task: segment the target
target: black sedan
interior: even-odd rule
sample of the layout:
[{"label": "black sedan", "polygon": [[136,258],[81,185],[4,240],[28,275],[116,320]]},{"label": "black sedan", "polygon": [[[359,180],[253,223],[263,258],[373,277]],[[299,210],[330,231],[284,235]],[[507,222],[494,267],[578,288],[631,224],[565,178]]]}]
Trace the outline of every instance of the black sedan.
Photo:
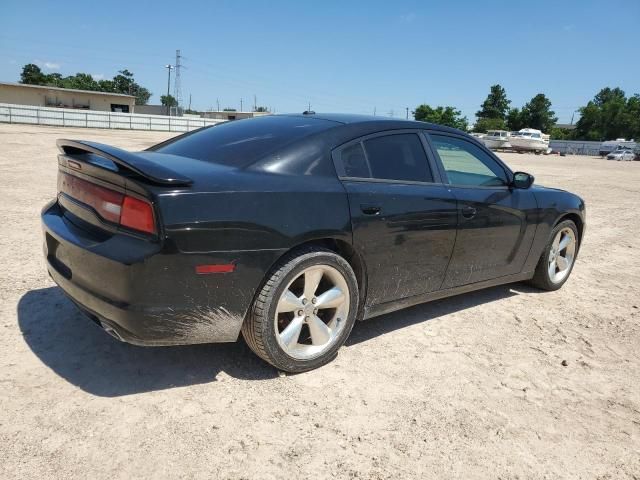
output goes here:
[{"label": "black sedan", "polygon": [[298,373],[330,362],[349,335],[356,319],[366,319],[408,306],[508,282],[527,281],[545,290],[559,289],[569,277],[585,232],[585,204],[577,195],[534,185],[532,175],[512,171],[476,139],[455,129],[419,122],[347,115],[321,115],[308,112],[301,115],[279,115],[226,123],[181,135],[142,152],[134,153],[92,142],[59,140],[58,197],[42,210],[45,252],[49,274],[79,308],[115,338],[138,345],[165,345],[236,341],[241,332],[253,352],[280,369]]}]

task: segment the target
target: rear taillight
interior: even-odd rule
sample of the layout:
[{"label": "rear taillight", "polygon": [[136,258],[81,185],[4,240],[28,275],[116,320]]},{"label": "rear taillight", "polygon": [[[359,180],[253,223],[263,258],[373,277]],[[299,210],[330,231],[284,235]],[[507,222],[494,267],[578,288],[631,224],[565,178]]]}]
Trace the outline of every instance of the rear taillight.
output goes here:
[{"label": "rear taillight", "polygon": [[121,210],[120,224],[128,228],[153,234],[155,231],[155,225],[152,207],[149,202],[125,195]]},{"label": "rear taillight", "polygon": [[153,209],[148,201],[129,196],[101,186],[71,175],[61,172],[61,192],[82,203],[94,209],[100,217],[110,222],[118,224],[131,229],[150,234],[156,233]]}]

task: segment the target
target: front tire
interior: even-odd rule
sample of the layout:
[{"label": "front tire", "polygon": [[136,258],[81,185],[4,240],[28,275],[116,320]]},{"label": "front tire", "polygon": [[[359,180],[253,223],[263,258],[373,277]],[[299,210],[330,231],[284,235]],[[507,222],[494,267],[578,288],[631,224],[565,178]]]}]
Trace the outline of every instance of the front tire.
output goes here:
[{"label": "front tire", "polygon": [[530,283],[538,288],[549,291],[559,290],[568,279],[573,268],[578,251],[579,245],[579,237],[577,228],[574,222],[570,220],[566,220],[561,222],[553,229],[548,242],[544,249]]},{"label": "front tire", "polygon": [[352,268],[344,258],[329,250],[314,248],[287,255],[276,266],[255,299],[249,315],[242,327],[242,334],[249,347],[260,357],[280,370],[293,373],[303,372],[317,368],[333,360],[348,337],[353,327],[358,309],[358,284]]}]

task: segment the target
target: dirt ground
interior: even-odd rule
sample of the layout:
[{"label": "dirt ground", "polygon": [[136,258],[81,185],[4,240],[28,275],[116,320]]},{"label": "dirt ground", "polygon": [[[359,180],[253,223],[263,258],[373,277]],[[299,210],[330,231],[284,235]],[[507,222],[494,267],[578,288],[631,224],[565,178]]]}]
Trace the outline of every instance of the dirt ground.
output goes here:
[{"label": "dirt ground", "polygon": [[336,360],[317,371],[285,377],[255,357],[243,343],[162,348],[141,348],[119,343],[82,317],[47,276],[42,256],[39,211],[56,193],[56,138],[90,139],[132,149],[148,147],[172,134],[35,127],[0,124],[1,220],[0,255],[0,478],[261,478],[363,478],[640,479],[640,162],[611,162],[596,158],[500,154],[513,168],[533,173],[540,184],[569,189],[581,195],[587,203],[587,237],[570,280],[559,292],[541,293],[519,283],[415,307],[358,324]]}]

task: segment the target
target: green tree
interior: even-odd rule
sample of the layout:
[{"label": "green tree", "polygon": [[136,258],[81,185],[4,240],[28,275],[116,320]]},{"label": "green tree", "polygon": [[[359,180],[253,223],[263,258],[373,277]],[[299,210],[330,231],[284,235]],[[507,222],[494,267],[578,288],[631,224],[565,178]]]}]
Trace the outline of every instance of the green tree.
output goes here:
[{"label": "green tree", "polygon": [[113,81],[114,80],[107,80],[103,79],[98,81],[98,86],[100,91],[105,92],[115,92],[115,85]]},{"label": "green tree", "polygon": [[146,105],[151,97],[151,92],[147,89],[141,86],[135,82],[133,73],[125,69],[118,72],[118,75],[114,76],[112,81],[114,92],[123,94],[132,95],[136,97],[135,103],[138,105]]},{"label": "green tree", "polygon": [[82,73],[76,73],[76,75],[66,77],[61,80],[64,88],[68,88],[82,90],[95,91],[99,91],[99,87],[98,82],[96,82],[90,74]]},{"label": "green tree", "polygon": [[525,124],[523,119],[522,112],[517,108],[513,108],[508,111],[507,115],[506,124],[508,130],[513,131],[517,131],[523,128],[525,128]]},{"label": "green tree", "polygon": [[624,91],[619,88],[611,88],[607,87],[600,90],[587,105],[579,109],[581,116],[576,125],[577,137],[588,140],[608,140],[623,137],[634,137],[634,116],[637,117],[638,110],[636,105],[639,100],[634,100],[637,95],[627,100]]},{"label": "green tree", "polygon": [[573,140],[575,136],[574,134],[575,130],[571,130],[569,129],[556,127],[554,126],[549,132],[551,139],[558,140]]},{"label": "green tree", "polygon": [[640,141],[640,94],[636,94],[628,99],[625,115],[625,125],[627,125],[626,134],[626,138],[633,138],[637,141]]},{"label": "green tree", "polygon": [[135,104],[138,105],[146,105],[149,101],[152,94],[149,90],[137,84],[135,84],[132,90],[132,94],[136,97]]},{"label": "green tree", "polygon": [[62,88],[68,88],[95,91],[119,93],[136,96],[136,104],[141,105],[147,104],[152,94],[149,90],[136,83],[134,79],[133,73],[125,69],[118,72],[118,75],[114,76],[112,80],[104,80],[96,81],[90,74],[82,73],[78,73],[74,75],[63,77],[58,73],[44,74],[38,66],[34,64],[28,64],[23,67],[20,82],[26,84],[52,86]]},{"label": "green tree", "polygon": [[504,121],[509,110],[510,100],[508,100],[505,89],[501,85],[497,84],[490,87],[490,92],[482,105],[480,110],[475,114],[478,119],[500,119]]},{"label": "green tree", "polygon": [[506,123],[504,119],[498,118],[479,118],[475,124],[473,130],[480,133],[485,133],[490,130],[504,130],[506,127]]},{"label": "green tree", "polygon": [[171,95],[162,95],[161,98],[161,103],[162,105],[172,107],[177,106],[177,100]]},{"label": "green tree", "polygon": [[20,83],[24,84],[37,85],[44,85],[46,80],[46,76],[38,66],[34,64],[28,64],[23,66],[23,69],[21,74]]},{"label": "green tree", "polygon": [[522,107],[521,114],[523,123],[528,127],[540,130],[545,133],[550,131],[557,122],[557,118],[554,111],[551,110],[551,102],[544,94],[540,93],[535,96],[526,104]]},{"label": "green tree", "polygon": [[51,86],[60,88],[64,88],[64,79],[60,73],[52,73],[45,76],[45,83],[47,86]]},{"label": "green tree", "polygon": [[260,106],[255,109],[255,112],[268,112],[268,111],[267,107],[261,106]]},{"label": "green tree", "polygon": [[415,120],[420,121],[428,122],[436,124],[448,126],[466,131],[468,127],[468,121],[466,117],[462,116],[461,112],[453,107],[449,106],[438,106],[434,108],[426,104],[422,104],[417,107],[413,113]]}]

